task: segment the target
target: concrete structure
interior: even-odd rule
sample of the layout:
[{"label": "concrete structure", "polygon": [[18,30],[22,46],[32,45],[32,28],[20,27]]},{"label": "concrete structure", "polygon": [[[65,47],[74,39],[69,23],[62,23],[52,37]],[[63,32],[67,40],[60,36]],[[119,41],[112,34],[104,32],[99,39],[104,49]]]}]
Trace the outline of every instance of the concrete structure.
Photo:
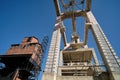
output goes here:
[{"label": "concrete structure", "polygon": [[12,44],[10,48],[7,52],[6,55],[0,55],[0,63],[2,67],[0,67],[0,80],[28,80],[35,79],[37,75],[41,68],[41,63],[42,51],[42,47],[37,38],[33,36],[31,37],[25,37],[23,41],[22,40],[21,44]]},{"label": "concrete structure", "polygon": [[[100,26],[93,15],[91,11],[91,4],[92,0],[78,0],[78,1],[80,5],[75,4],[77,3],[76,0],[68,0],[68,3],[64,3],[67,1],[61,0],[53,0],[55,5],[56,13],[57,16],[52,38],[49,51],[45,69],[42,80],[119,80],[120,78],[120,60],[114,51],[112,47],[102,30]],[[99,64],[94,48],[89,48],[87,47],[88,35],[88,31],[91,30],[92,32],[92,34],[95,40],[100,54],[104,64],[103,65]],[[84,37],[84,41],[82,42],[81,43],[80,38],[77,33],[76,22],[76,17],[84,17],[85,19]],[[72,19],[72,28],[73,32],[71,38],[71,42],[67,42],[65,31],[65,28],[62,21],[69,18]],[[60,49],[60,44],[61,36],[62,36],[64,47],[61,51]],[[76,8],[75,6],[81,6],[80,8]],[[105,70],[103,70],[102,66],[104,66]],[[61,11],[64,10],[64,12]]]},{"label": "concrete structure", "polygon": [[59,54],[57,53],[60,53],[60,40],[61,36],[60,31],[61,23],[62,25],[60,18],[58,17],[56,22],[55,27],[54,29],[52,38],[49,51],[48,54],[48,56],[46,64],[45,68],[46,66],[45,71],[43,76],[43,80],[47,80],[49,78],[52,80],[54,80],[55,76],[53,75],[57,74],[58,65],[59,61],[58,63],[59,58]]}]

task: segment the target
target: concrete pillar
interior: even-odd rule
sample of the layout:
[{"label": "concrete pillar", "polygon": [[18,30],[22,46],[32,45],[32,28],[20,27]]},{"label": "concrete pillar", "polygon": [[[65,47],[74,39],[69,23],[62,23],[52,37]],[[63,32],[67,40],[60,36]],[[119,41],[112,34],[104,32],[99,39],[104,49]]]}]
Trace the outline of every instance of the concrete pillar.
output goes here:
[{"label": "concrete pillar", "polygon": [[91,26],[92,32],[96,42],[102,58],[104,63],[107,70],[110,74],[111,75],[110,78],[112,80],[116,80],[120,79],[120,67],[119,60],[110,43],[106,37],[98,23],[94,17],[91,11],[90,11],[88,12],[87,13],[87,18],[88,20],[87,21],[92,24]]},{"label": "concrete pillar", "polygon": [[45,69],[44,71],[42,80],[56,80],[56,76],[58,67],[59,56],[60,50],[60,44],[61,36],[60,31],[61,23],[60,18],[57,18],[55,26],[52,37],[50,46],[47,59]]}]

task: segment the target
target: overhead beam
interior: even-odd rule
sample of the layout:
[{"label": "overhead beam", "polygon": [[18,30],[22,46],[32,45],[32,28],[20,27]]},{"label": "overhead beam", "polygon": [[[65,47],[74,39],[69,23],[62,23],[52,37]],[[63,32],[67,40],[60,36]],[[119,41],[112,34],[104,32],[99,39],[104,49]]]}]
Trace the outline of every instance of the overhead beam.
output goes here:
[{"label": "overhead beam", "polygon": [[[86,16],[86,12],[85,11],[77,10],[78,11],[74,11],[74,16],[77,17],[82,16]],[[61,19],[63,20],[68,18],[72,18],[71,12],[64,12],[66,13],[61,13]]]},{"label": "overhead beam", "polygon": [[58,1],[59,0],[54,0],[54,3],[56,11],[57,16],[60,16],[61,13],[60,8]]},{"label": "overhead beam", "polygon": [[[71,17],[71,12],[69,12],[61,13],[60,9],[59,2],[58,0],[54,0],[55,10],[56,8],[56,14],[57,16],[61,16],[62,19],[71,18],[72,16]],[[75,17],[82,16],[86,15],[84,14],[86,11],[90,11],[91,9],[91,4],[92,0],[87,0],[86,3],[86,7],[85,11],[81,10],[78,10],[74,12]]]}]

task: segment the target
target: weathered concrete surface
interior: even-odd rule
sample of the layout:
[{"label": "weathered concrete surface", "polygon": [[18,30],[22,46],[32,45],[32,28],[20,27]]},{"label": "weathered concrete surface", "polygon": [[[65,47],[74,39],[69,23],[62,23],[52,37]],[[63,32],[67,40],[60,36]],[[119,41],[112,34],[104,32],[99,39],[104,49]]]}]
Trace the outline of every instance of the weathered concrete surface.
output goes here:
[{"label": "weathered concrete surface", "polygon": [[57,80],[94,80],[92,76],[57,76]]},{"label": "weathered concrete surface", "polygon": [[56,80],[56,74],[53,72],[49,72],[51,73],[44,72],[42,79],[43,80]]},{"label": "weathered concrete surface", "polygon": [[112,74],[110,76],[110,80],[120,80],[120,73],[112,72]]}]

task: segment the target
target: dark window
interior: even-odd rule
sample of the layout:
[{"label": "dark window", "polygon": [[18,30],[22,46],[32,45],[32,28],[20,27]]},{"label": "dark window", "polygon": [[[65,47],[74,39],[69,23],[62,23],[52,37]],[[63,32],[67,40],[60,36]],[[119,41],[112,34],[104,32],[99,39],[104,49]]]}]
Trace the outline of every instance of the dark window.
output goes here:
[{"label": "dark window", "polygon": [[30,42],[32,38],[33,37],[28,37],[27,43],[28,42]]}]

